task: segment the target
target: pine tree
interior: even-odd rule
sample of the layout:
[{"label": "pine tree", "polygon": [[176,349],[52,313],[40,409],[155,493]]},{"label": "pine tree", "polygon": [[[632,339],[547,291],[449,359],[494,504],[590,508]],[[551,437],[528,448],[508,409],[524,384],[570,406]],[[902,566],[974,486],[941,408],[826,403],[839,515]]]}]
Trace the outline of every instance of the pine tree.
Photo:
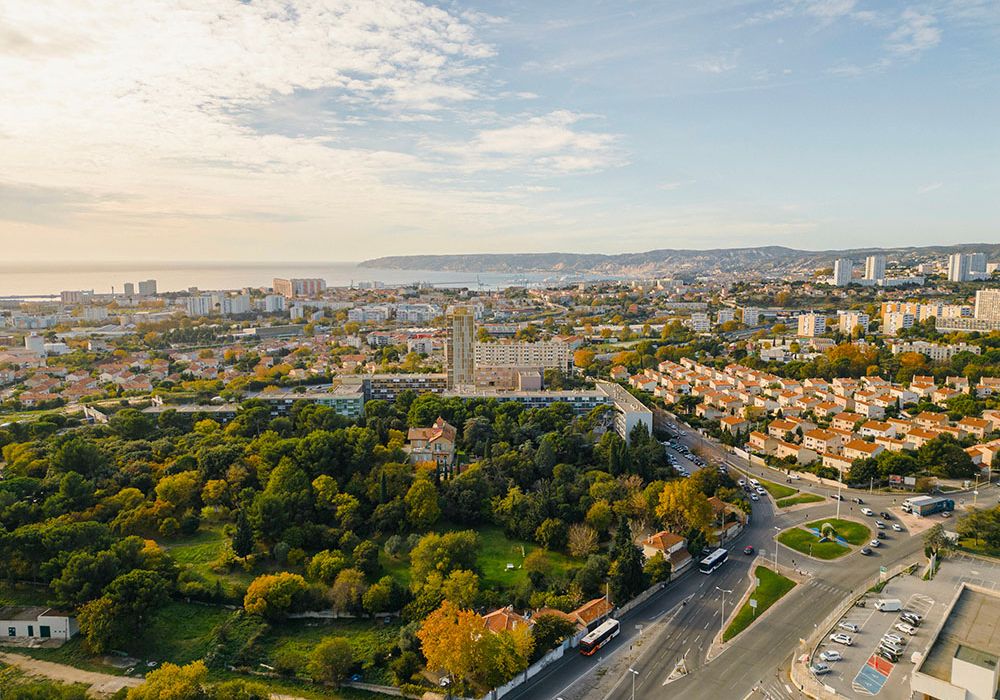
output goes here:
[{"label": "pine tree", "polygon": [[644,559],[641,549],[633,543],[630,527],[626,521],[622,520],[616,533],[615,539],[611,552],[613,559],[609,574],[609,583],[612,599],[616,605],[621,605],[637,595],[648,587],[648,578],[644,570]]},{"label": "pine tree", "polygon": [[252,552],[254,547],[254,538],[252,530],[246,514],[245,509],[241,508],[238,514],[236,522],[236,526],[232,541],[233,552],[239,557],[244,558]]}]

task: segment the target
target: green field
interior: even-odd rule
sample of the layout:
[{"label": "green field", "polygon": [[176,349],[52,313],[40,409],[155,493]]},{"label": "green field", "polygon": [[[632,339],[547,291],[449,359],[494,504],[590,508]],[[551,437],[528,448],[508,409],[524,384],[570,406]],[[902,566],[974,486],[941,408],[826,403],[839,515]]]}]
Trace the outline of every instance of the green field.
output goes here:
[{"label": "green field", "polygon": [[792,496],[798,492],[797,489],[784,485],[779,484],[763,479],[758,479],[761,486],[767,490],[774,499],[783,499]]},{"label": "green field", "polygon": [[255,577],[264,571],[246,571],[238,566],[228,570],[218,568],[217,563],[228,547],[229,539],[223,532],[221,526],[208,526],[200,529],[195,534],[188,537],[169,540],[160,543],[169,553],[182,569],[189,569],[207,581],[210,586],[214,586],[218,581],[229,599],[241,599],[246,588]]},{"label": "green field", "polygon": [[751,595],[751,599],[758,601],[756,611],[750,607],[749,600],[743,605],[724,632],[723,637],[724,642],[734,637],[748,627],[753,621],[793,588],[796,584],[791,580],[763,566],[758,566],[755,571],[755,575],[761,583]]},{"label": "green field", "polygon": [[849,553],[852,549],[835,541],[820,542],[814,534],[803,527],[812,527],[820,529],[823,524],[830,523],[834,528],[837,534],[853,545],[862,545],[870,540],[871,532],[865,525],[851,521],[840,519],[832,518],[811,522],[802,527],[794,527],[780,534],[776,539],[782,544],[804,554],[820,559],[829,560],[838,558]]},{"label": "green field", "polygon": [[781,499],[776,502],[776,506],[783,508],[805,503],[823,502],[825,499],[818,495],[809,493],[801,493],[796,495]]}]

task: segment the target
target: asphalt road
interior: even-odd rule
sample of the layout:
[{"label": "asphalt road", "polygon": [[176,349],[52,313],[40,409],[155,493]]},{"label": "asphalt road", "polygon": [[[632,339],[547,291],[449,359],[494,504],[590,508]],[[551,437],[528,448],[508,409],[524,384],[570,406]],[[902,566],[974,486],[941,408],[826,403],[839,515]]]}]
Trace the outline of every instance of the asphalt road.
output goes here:
[{"label": "asphalt road", "polygon": [[[788,664],[799,643],[844,600],[878,573],[879,568],[922,559],[922,538],[889,531],[887,540],[869,558],[854,552],[832,563],[809,559],[773,541],[778,529],[837,514],[837,502],[829,497],[838,490],[802,480],[794,481],[795,488],[824,496],[826,503],[797,511],[776,515],[768,498],[755,503],[750,525],[730,546],[730,560],[716,572],[706,576],[692,568],[642,605],[618,618],[622,624],[621,634],[591,658],[571,652],[505,697],[512,698],[622,700],[633,697],[631,668],[638,672],[635,676],[635,698],[743,698],[763,682],[789,687],[780,681],[780,670]],[[733,643],[709,663],[705,656],[721,624],[722,589],[734,591],[726,595],[727,615],[749,584],[748,570],[755,557],[744,556],[741,549],[750,543],[770,561],[777,549],[778,564],[806,572],[806,580],[787,595],[762,624]],[[773,480],[781,478],[774,470],[751,466],[684,426],[683,444],[707,458],[709,469],[721,463]],[[861,497],[876,512],[892,507],[899,497],[842,489],[845,498]],[[841,501],[841,516],[862,518],[858,504]],[[687,674],[667,684],[667,678],[683,658]],[[656,415],[657,427],[679,428],[668,415]],[[993,487],[979,498],[995,498]]]}]

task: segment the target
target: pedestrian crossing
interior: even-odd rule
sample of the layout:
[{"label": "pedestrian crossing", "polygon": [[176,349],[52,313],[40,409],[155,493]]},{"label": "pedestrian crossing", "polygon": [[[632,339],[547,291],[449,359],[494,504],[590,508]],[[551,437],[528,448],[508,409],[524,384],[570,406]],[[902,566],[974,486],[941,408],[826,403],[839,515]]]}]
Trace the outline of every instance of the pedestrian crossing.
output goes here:
[{"label": "pedestrian crossing", "polygon": [[827,592],[845,595],[851,592],[816,578],[812,578],[805,584],[810,587],[820,589]]},{"label": "pedestrian crossing", "polygon": [[797,700],[804,697],[787,679],[776,678],[775,677],[758,684],[751,693],[747,696],[746,700]]}]

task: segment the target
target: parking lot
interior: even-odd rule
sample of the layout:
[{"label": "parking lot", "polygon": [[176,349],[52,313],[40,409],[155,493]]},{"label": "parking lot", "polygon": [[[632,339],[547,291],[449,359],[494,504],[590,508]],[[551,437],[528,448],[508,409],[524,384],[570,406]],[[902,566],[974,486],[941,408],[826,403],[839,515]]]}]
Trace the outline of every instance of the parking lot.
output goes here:
[{"label": "parking lot", "polygon": [[[909,698],[908,682],[912,653],[925,648],[929,629],[933,629],[936,623],[935,614],[943,615],[944,605],[935,605],[936,599],[927,594],[928,584],[920,580],[919,575],[904,575],[892,580],[881,593],[868,593],[865,598],[865,607],[853,607],[826,636],[814,655],[813,662],[827,663],[831,671],[819,677],[821,681],[834,688],[843,696],[858,698],[877,696],[888,698]],[[925,618],[912,637],[894,626],[901,621],[899,611],[883,612],[876,609],[875,601],[884,599],[899,599],[905,608]],[[896,663],[880,656],[876,653],[881,640],[886,633],[896,634],[904,640],[905,646]],[[850,646],[833,642],[829,636],[837,632],[850,635],[852,642]],[[823,661],[819,654],[828,650],[839,652],[842,658],[835,661]],[[856,626],[856,631],[840,627],[841,624]]]}]

